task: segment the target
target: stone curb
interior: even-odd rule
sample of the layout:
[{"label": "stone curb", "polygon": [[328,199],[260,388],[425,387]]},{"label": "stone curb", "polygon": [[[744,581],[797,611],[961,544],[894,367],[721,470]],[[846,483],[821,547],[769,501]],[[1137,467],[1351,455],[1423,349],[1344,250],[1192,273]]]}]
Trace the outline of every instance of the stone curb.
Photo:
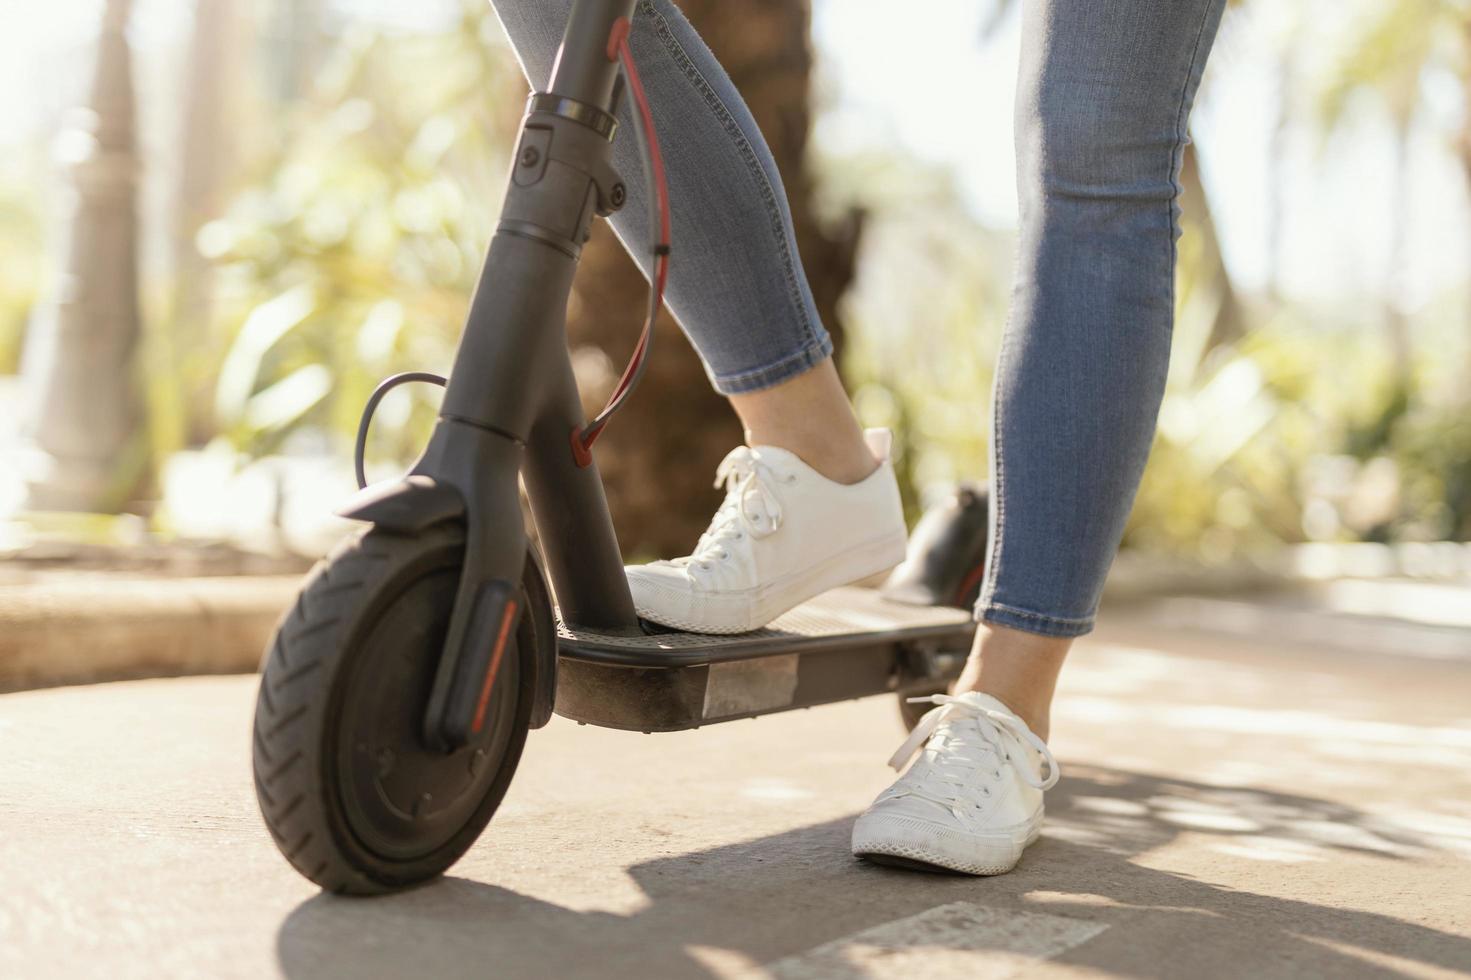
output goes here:
[{"label": "stone curb", "polygon": [[275,622],[292,601],[302,578],[298,575],[159,578],[98,574],[53,577],[23,584],[0,586],[0,692],[67,684],[170,675],[256,671]]},{"label": "stone curb", "polygon": [[[0,584],[0,693],[40,687],[156,676],[256,671],[275,623],[294,598],[301,574],[173,576],[137,571],[88,572],[41,570]],[[1342,576],[1412,576],[1423,580],[1463,580],[1471,571],[1471,545],[1417,546],[1301,546],[1281,552],[1273,560],[1209,566],[1129,554],[1119,555],[1105,591],[1106,602],[1127,602],[1172,596],[1219,597],[1293,588]],[[1170,611],[1178,619],[1184,607],[1177,604]],[[1466,644],[1463,633],[1452,643]]]}]

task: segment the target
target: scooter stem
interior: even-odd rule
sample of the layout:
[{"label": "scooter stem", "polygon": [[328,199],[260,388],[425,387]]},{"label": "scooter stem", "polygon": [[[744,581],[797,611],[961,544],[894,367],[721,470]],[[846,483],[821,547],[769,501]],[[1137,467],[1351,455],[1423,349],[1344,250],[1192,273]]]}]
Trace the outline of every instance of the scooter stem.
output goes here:
[{"label": "scooter stem", "polygon": [[566,344],[566,307],[577,262],[595,217],[616,211],[627,195],[610,162],[617,63],[609,58],[609,38],[619,18],[631,16],[636,0],[576,0],[558,56],[549,92],[532,94],[519,136],[501,216],[475,293],[434,434],[412,473],[458,490],[464,503],[465,552],[460,584],[424,721],[426,741],[447,750],[466,743],[476,731],[475,701],[466,688],[480,689],[495,667],[485,624],[515,625],[514,600],[526,549],[517,478],[523,474],[560,614],[569,622],[617,633],[640,632],[597,466],[576,466],[568,434],[585,422]]}]

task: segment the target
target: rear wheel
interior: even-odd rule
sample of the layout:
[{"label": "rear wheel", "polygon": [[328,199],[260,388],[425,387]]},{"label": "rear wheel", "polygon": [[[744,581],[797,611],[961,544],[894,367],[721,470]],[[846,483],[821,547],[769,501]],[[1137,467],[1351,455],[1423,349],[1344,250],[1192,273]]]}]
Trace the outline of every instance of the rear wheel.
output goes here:
[{"label": "rear wheel", "polygon": [[369,895],[407,886],[442,873],[473,844],[499,805],[519,760],[529,725],[533,672],[524,661],[533,653],[535,614],[525,604],[514,647],[507,650],[491,695],[484,732],[468,745],[447,754],[423,745],[421,721],[447,631],[463,555],[462,529],[446,523],[410,537],[372,528],[341,545],[311,573],[296,603],[278,627],[263,670],[255,720],[254,767],[257,795],[266,823],[283,854],[302,874],[329,891]]}]

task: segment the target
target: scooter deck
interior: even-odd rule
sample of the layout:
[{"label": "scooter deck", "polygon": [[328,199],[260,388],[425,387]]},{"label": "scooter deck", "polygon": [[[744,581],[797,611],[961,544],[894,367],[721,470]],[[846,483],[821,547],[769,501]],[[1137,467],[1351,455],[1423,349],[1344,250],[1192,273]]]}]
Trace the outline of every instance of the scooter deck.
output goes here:
[{"label": "scooter deck", "polygon": [[888,692],[938,686],[958,675],[976,628],[967,609],[910,605],[887,600],[875,589],[847,587],[830,591],[788,612],[763,629],[734,635],[712,635],[672,631],[629,636],[604,633],[559,624],[557,712],[576,721],[614,728],[649,732],[682,730],[712,723]]}]

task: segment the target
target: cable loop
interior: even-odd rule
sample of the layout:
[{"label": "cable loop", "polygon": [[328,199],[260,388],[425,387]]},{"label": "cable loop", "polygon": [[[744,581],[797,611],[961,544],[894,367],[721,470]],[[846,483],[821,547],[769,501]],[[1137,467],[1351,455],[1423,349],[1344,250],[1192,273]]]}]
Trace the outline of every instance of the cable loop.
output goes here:
[{"label": "cable loop", "polygon": [[391,376],[380,382],[368,399],[361,417],[356,439],[354,457],[355,475],[359,489],[365,488],[367,484],[365,472],[365,452],[371,419],[382,399],[392,390],[402,384],[410,382],[424,382],[431,383],[444,387],[447,383],[447,378],[428,372],[405,372]]}]

